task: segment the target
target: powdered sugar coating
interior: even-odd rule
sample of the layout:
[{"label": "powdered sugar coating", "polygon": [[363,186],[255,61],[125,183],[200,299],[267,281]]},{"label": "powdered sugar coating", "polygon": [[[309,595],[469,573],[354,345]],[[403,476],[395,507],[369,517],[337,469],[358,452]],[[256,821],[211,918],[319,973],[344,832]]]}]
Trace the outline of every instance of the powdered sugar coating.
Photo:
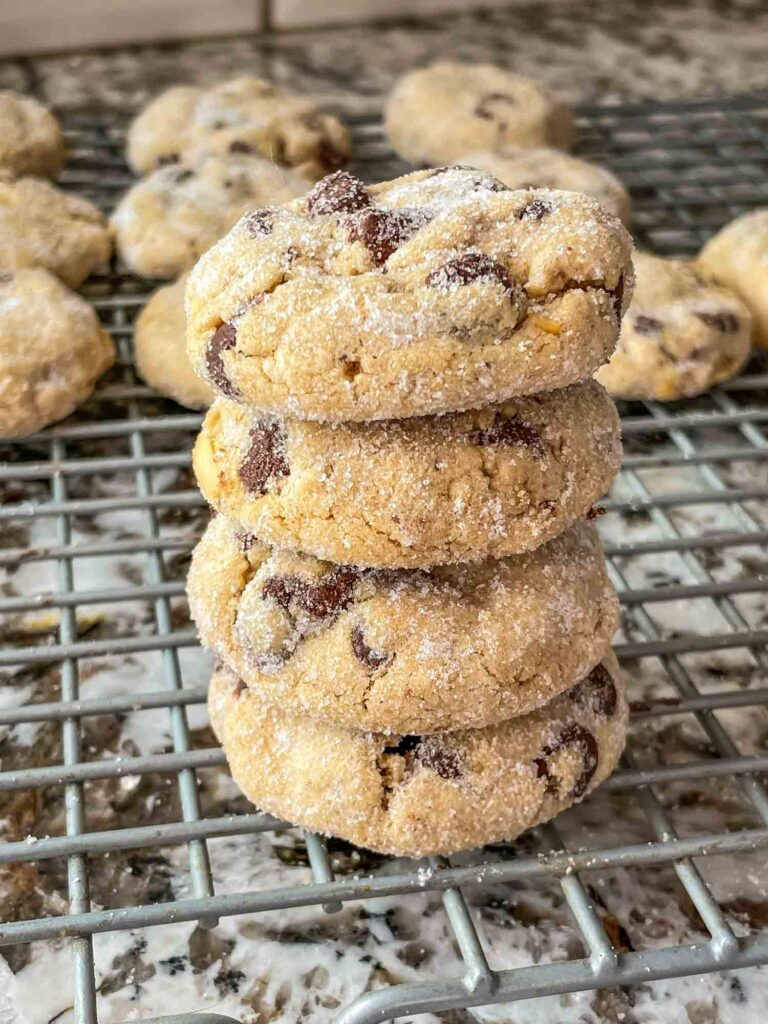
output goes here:
[{"label": "powdered sugar coating", "polygon": [[171,278],[190,268],[207,249],[231,228],[246,211],[283,202],[304,192],[312,180],[303,174],[277,166],[268,160],[250,156],[225,157],[197,153],[178,163],[160,168],[135,185],[124,195],[113,214],[110,222],[120,256],[130,269],[145,276]]},{"label": "powdered sugar coating", "polygon": [[572,114],[565,105],[532,79],[489,64],[466,64],[448,61],[442,61],[407,73],[397,82],[388,99],[385,111],[385,128],[394,148],[405,160],[418,165],[456,162],[463,153],[480,150],[493,151],[506,145],[569,147],[574,134]]},{"label": "powdered sugar coating", "polygon": [[72,288],[78,287],[95,268],[109,259],[112,248],[106,224],[99,210],[85,199],[60,189],[43,179],[28,177],[9,182],[0,181],[0,272],[12,272],[23,268],[44,267]]},{"label": "powdered sugar coating", "polygon": [[427,418],[330,425],[294,420],[282,421],[284,469],[255,489],[243,471],[253,447],[261,444],[261,432],[252,429],[260,421],[245,407],[220,398],[209,412],[195,446],[193,464],[204,497],[217,510],[266,541],[340,563],[388,567],[419,567],[502,556],[535,548],[557,535],[607,492],[621,458],[619,422],[613,403],[598,384],[590,382],[561,391],[513,400],[484,410]]},{"label": "powdered sugar coating", "polygon": [[[628,302],[632,290],[631,241],[621,224],[594,201],[577,193],[510,191],[490,176],[462,167],[422,171],[368,188],[370,206],[326,214],[313,214],[310,195],[276,211],[268,234],[252,235],[244,219],[201,259],[191,274],[187,291],[188,351],[193,364],[204,377],[210,340],[224,322],[236,330],[236,344],[223,355],[222,366],[237,398],[261,411],[301,418],[356,421],[430,414],[484,406],[518,395],[554,389],[588,378],[613,350],[618,332],[617,315]],[[486,256],[502,265],[510,282],[484,273],[460,287],[436,287],[434,273],[449,262],[471,254]],[[397,243],[382,262],[379,248],[361,239],[362,225],[372,208],[386,218]]]},{"label": "powdered sugar coating", "polygon": [[[430,732],[488,725],[537,708],[585,675],[601,658],[617,625],[617,600],[607,579],[599,540],[593,527],[583,521],[531,554],[491,561],[423,570],[358,570],[351,592],[347,583],[319,615],[314,587],[322,583],[326,593],[330,575],[339,569],[309,556],[271,548],[251,538],[246,545],[222,516],[215,517],[194,553],[188,580],[190,607],[202,641],[266,699],[289,704],[298,711],[339,725],[385,732]],[[354,653],[353,630],[361,629],[366,646],[388,659],[375,671]],[[292,581],[276,588],[275,579]]]},{"label": "powdered sugar coating", "polygon": [[164,164],[176,162],[192,148],[224,156],[257,155],[280,165],[294,167],[315,179],[345,162],[350,152],[349,136],[343,125],[311,100],[260,78],[243,76],[206,89],[188,86],[175,86],[157,97],[134,121],[128,130],[127,145],[129,163],[138,173],[146,173]]},{"label": "powdered sugar coating", "polygon": [[627,719],[626,685],[610,651],[601,662],[615,693],[615,704],[609,715],[565,693],[540,710],[499,725],[427,737],[398,737],[358,732],[315,721],[291,710],[262,702],[225,669],[213,674],[208,701],[212,724],[223,745],[234,780],[259,808],[309,828],[336,835],[370,849],[405,856],[428,856],[511,838],[573,804],[602,782],[615,767],[624,744]]},{"label": "powdered sugar coating", "polygon": [[598,370],[596,377],[615,397],[673,400],[698,394],[736,375],[748,358],[751,350],[752,315],[736,293],[698,272],[690,261],[663,258],[636,251],[634,258],[637,280],[632,304],[623,322],[618,346],[608,364]]},{"label": "powdered sugar coating", "polygon": [[43,269],[24,269],[9,275],[0,274],[0,436],[23,437],[67,415],[90,394],[97,379],[114,360],[115,352],[111,336],[101,327],[92,306]]}]

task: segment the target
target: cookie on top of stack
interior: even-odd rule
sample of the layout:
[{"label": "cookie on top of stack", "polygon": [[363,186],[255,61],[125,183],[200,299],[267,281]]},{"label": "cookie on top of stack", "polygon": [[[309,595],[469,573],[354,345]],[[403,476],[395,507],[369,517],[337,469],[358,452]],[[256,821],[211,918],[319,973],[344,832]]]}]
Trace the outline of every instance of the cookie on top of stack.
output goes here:
[{"label": "cookie on top of stack", "polygon": [[547,190],[512,191],[486,173],[448,166],[371,186],[338,171],[286,206],[250,212],[196,264],[187,286],[187,339],[190,362],[220,395],[207,415],[194,454],[194,468],[204,496],[218,512],[193,555],[187,591],[202,641],[222,659],[212,681],[209,708],[236,782],[257,806],[300,824],[384,852],[414,856],[443,853],[513,836],[584,797],[612,771],[624,743],[627,713],[625,685],[609,647],[619,614],[590,511],[618,470],[621,443],[615,407],[591,375],[611,355],[632,289],[631,240],[618,220],[585,195]]}]

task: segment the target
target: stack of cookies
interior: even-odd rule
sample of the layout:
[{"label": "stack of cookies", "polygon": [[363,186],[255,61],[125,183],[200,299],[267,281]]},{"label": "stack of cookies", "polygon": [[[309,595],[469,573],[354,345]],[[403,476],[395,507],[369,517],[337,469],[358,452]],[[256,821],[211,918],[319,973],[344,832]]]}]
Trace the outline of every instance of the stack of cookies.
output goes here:
[{"label": "stack of cookies", "polygon": [[483,172],[447,166],[368,187],[348,173],[336,172],[284,207],[251,211],[191,271],[187,292],[187,343],[191,363],[219,394],[204,422],[193,458],[202,493],[218,512],[194,554],[187,588],[202,641],[221,658],[209,693],[212,719],[240,788],[263,810],[379,851],[414,856],[448,852],[514,836],[583,797],[612,771],[623,746],[626,722],[625,688],[609,646],[619,614],[589,510],[610,485],[620,460],[619,424],[612,402],[591,377],[616,345],[621,313],[631,294],[631,242],[620,222],[585,195],[544,190],[513,191]]}]

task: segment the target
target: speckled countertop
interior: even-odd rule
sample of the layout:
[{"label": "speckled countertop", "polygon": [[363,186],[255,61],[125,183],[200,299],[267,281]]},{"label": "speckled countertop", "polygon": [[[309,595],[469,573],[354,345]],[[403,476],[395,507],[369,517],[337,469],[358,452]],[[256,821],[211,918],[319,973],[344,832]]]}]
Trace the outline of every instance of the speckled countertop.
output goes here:
[{"label": "speckled countertop", "polygon": [[132,112],[162,88],[178,82],[213,82],[228,74],[255,73],[285,82],[324,101],[368,109],[404,70],[437,57],[494,61],[544,80],[572,101],[686,97],[750,91],[768,87],[768,6],[761,0],[647,0],[641,3],[630,0],[534,0],[515,4],[511,9],[442,20],[285,33],[264,37],[239,38],[0,62],[0,87],[34,88],[59,109]]},{"label": "speckled countertop", "polygon": [[[37,92],[65,115],[130,115],[151,96],[175,82],[209,82],[240,73],[265,74],[352,113],[372,111],[399,72],[439,56],[500,62],[546,81],[573,102],[708,96],[768,89],[768,6],[763,2],[559,2],[519,4],[509,11],[433,22],[306,32],[0,62],[0,86]],[[457,974],[460,961],[437,893],[417,893],[406,898],[352,903],[333,916],[315,907],[225,919],[212,931],[188,922],[95,937],[99,1021],[108,1024],[179,1012],[209,1010],[252,1024],[331,1024],[340,1008],[364,992],[390,984]],[[768,968],[760,968],[558,996],[443,1016],[448,1024],[763,1024],[768,1017]],[[556,880],[472,889],[467,895],[492,967],[520,967],[583,955],[582,943]],[[671,866],[586,873],[588,893],[617,948],[644,949],[705,939],[701,922]],[[5,947],[0,958],[0,1023],[73,1024],[71,954],[66,942]],[[187,848],[177,845],[90,858],[93,907],[116,908],[189,896]],[[308,881],[307,854],[298,833],[219,838],[209,842],[217,893],[273,888]],[[110,829],[179,819],[178,794],[172,776],[154,774],[99,782],[87,787],[89,828]],[[660,788],[660,798],[680,834],[689,835],[756,826],[754,811],[733,779],[702,779]],[[768,927],[765,855],[758,851],[735,858],[704,857],[700,867],[736,933],[741,935]],[[571,848],[647,842],[652,836],[635,800],[606,790],[558,819],[558,828]],[[55,860],[0,869],[0,915],[15,920],[66,913],[66,865]],[[140,755],[171,749],[167,715],[134,712],[85,719],[84,743],[88,759]],[[643,763],[706,759],[712,748],[698,722],[688,715],[650,719],[633,726],[633,750]],[[83,698],[157,690],[162,673],[159,653],[141,652],[89,660],[81,674]],[[0,834],[17,840],[63,832],[61,790],[2,794]],[[736,650],[690,655],[685,664],[700,691],[760,687],[765,679],[746,651]],[[152,602],[137,600],[93,607],[77,618],[78,635],[90,638],[138,636],[154,631]],[[0,730],[0,756],[4,770],[60,761],[60,732],[56,722]],[[723,615],[712,601],[665,602],[649,606],[654,626],[662,637],[723,631]],[[146,582],[146,558],[117,555],[77,561],[75,587],[86,591]],[[0,706],[58,699],[57,666],[45,663],[0,675]],[[75,543],[146,536],[144,515],[131,510],[74,517]],[[624,571],[632,587],[653,587],[690,581],[690,567],[676,553],[625,559]],[[705,565],[716,581],[732,581],[768,571],[764,547],[705,552]],[[670,511],[674,527],[686,536],[741,528],[732,508],[695,506]],[[57,589],[53,563],[26,563],[0,576],[0,596],[31,595]],[[223,770],[200,773],[200,798],[206,816],[236,813],[248,808]],[[765,752],[768,727],[764,707],[722,714],[741,753]],[[0,620],[0,640],[11,645],[55,640],[56,618],[31,612]],[[651,516],[608,514],[599,524],[609,542],[658,539],[665,531]],[[134,494],[131,473],[71,477],[67,492],[72,499]],[[673,692],[659,661],[646,659],[630,664],[635,701],[671,697]],[[695,466],[642,472],[642,481],[655,495],[703,486]],[[207,510],[183,507],[160,514],[162,534],[192,542],[202,529]],[[334,843],[334,865],[339,877],[403,868]],[[0,547],[50,543],[55,523],[23,520],[3,531]],[[179,651],[185,686],[204,686],[211,662],[193,647]],[[765,463],[723,465],[726,485],[765,484]],[[765,593],[739,596],[738,608],[751,628],[765,628],[768,612]],[[192,487],[188,469],[161,468],[151,475],[156,494]],[[499,844],[482,856],[503,860],[536,852],[542,836],[531,832],[515,844]],[[126,415],[104,392],[80,411],[85,422]],[[191,430],[147,438],[152,452],[178,452],[191,446]],[[7,501],[47,500],[47,483],[34,481],[0,492]],[[189,711],[193,746],[213,745],[203,707]],[[107,455],[107,442],[68,445],[69,458]],[[171,404],[143,397],[138,411],[148,417],[173,413]],[[183,580],[188,560],[182,552],[166,562],[167,579]],[[105,386],[135,383],[126,366],[111,371]],[[742,440],[734,429],[705,443],[735,444]],[[181,598],[173,606],[175,628],[187,624]],[[625,615],[623,639],[638,639],[637,626]],[[749,509],[759,525],[768,521],[765,505]],[[643,454],[642,439],[630,439],[628,450]],[[627,498],[627,480],[621,479],[614,494]],[[436,1017],[423,1015],[411,1024],[436,1024]],[[20,457],[3,448],[0,460]],[[33,448],[21,458],[43,457]]]}]

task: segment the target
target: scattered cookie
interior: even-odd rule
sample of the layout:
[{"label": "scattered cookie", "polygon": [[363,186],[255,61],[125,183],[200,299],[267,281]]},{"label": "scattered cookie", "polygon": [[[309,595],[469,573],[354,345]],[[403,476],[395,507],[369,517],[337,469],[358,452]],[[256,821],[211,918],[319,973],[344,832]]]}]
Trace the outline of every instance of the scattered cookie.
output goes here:
[{"label": "scattered cookie", "polygon": [[350,155],[350,144],[347,130],[337,119],[312,101],[262,79],[251,77],[240,77],[207,89],[185,86],[174,87],[157,97],[131,124],[127,139],[128,161],[135,171],[144,174],[162,165],[177,162],[191,149],[200,149],[223,156],[256,155],[285,166],[296,167],[314,179],[342,165]]},{"label": "scattered cookie", "polygon": [[496,557],[533,549],[560,533],[608,491],[621,459],[620,427],[613,402],[596,382],[589,382],[560,391],[518,399],[478,411],[436,417],[334,425],[295,420],[261,419],[245,407],[220,398],[206,417],[194,451],[194,468],[204,497],[214,508],[263,540],[335,562],[384,567],[415,567]]},{"label": "scattered cookie", "polygon": [[623,322],[618,346],[609,363],[599,369],[595,376],[614,397],[671,400],[698,394],[735,375],[748,358],[751,342],[751,314],[735,293],[701,276],[690,262],[656,257],[645,253],[636,253],[634,259],[636,274],[636,288],[630,308]]},{"label": "scattered cookie", "polygon": [[0,181],[0,273],[33,267],[44,267],[72,288],[77,288],[95,268],[109,259],[112,247],[106,224],[98,209],[82,198],[65,192],[43,179],[28,177],[9,182]]},{"label": "scattered cookie", "polygon": [[569,109],[533,80],[489,64],[464,64],[445,61],[410,72],[399,80],[388,99],[385,110],[385,129],[394,149],[404,159],[416,165],[434,165],[455,162],[461,154],[483,150],[496,150],[507,145],[530,147],[550,146],[568,148],[574,136],[573,118]]},{"label": "scattered cookie", "polygon": [[317,721],[296,712],[290,704],[277,707],[262,702],[230,672],[220,668],[212,678],[209,694],[210,719],[225,751],[233,777],[245,795],[259,808],[296,824],[388,854],[416,857],[448,853],[514,837],[584,798],[615,769],[625,742],[628,714],[625,681],[611,652],[580,682],[540,710],[491,727],[434,735],[392,735],[358,732]]},{"label": "scattered cookie", "polygon": [[370,188],[344,171],[323,179],[305,196],[279,209],[253,210],[197,263],[187,287],[187,347],[193,367],[220,392],[266,413],[332,421],[395,418],[446,412],[498,403],[513,396],[555,389],[590,377],[614,350],[621,313],[632,291],[631,238],[619,222],[587,195],[546,190],[512,191],[490,176],[464,167],[420,171]]},{"label": "scattered cookie", "polygon": [[184,296],[186,276],[173,284],[162,287],[153,294],[137,318],[134,333],[134,354],[138,373],[146,383],[164,395],[191,409],[205,408],[213,402],[214,394],[208,385],[193,372],[186,354]]},{"label": "scattered cookie", "polygon": [[108,333],[102,329],[92,307],[44,269],[21,269],[13,274],[0,273],[0,436],[24,437],[66,416],[90,395],[98,378],[115,361],[114,345]]},{"label": "scattered cookie", "polygon": [[753,317],[754,342],[761,347],[768,348],[768,208],[762,208],[744,214],[725,226],[704,246],[698,260],[698,266],[737,293],[750,310]]},{"label": "scattered cookie", "polygon": [[225,158],[213,155],[203,155],[189,161],[159,169],[132,187],[121,200],[111,218],[111,226],[119,254],[127,267],[136,273],[148,277],[173,278],[190,268],[205,251],[228,231],[247,210],[267,204],[284,202],[305,192],[311,181],[300,174],[259,158],[245,156]]},{"label": "scattered cookie", "polygon": [[9,90],[0,90],[0,174],[12,177],[24,175],[38,175],[51,178],[58,177],[66,155],[63,135],[57,119],[43,106],[34,99]]},{"label": "scattered cookie", "polygon": [[188,580],[189,604],[202,641],[264,698],[339,725],[384,732],[433,732],[495,723],[539,707],[583,676],[600,660],[618,624],[617,598],[606,576],[600,541],[593,526],[583,521],[532,553],[499,560],[421,570],[368,570],[336,565],[261,544],[250,535],[238,534],[223,516],[213,519],[194,553]]},{"label": "scattered cookie", "polygon": [[456,162],[490,173],[512,189],[533,188],[546,188],[584,193],[594,198],[606,209],[628,225],[631,218],[631,201],[628,191],[619,179],[606,168],[552,148],[525,148],[508,146],[497,152],[485,151],[470,153],[460,156]]}]

